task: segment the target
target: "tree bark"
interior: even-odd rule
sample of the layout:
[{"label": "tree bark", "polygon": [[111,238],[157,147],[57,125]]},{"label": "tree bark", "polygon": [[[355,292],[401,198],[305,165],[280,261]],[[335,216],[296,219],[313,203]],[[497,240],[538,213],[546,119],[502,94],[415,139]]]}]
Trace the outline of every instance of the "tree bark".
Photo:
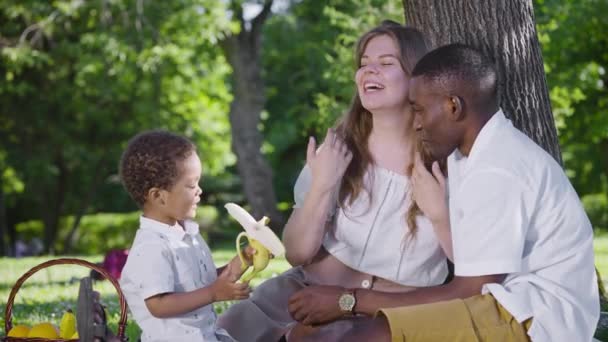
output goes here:
[{"label": "tree bark", "polygon": [[260,116],[266,102],[264,84],[261,73],[262,69],[260,51],[262,26],[269,15],[272,1],[265,1],[262,11],[249,23],[245,22],[240,4],[233,2],[233,12],[240,21],[240,33],[226,36],[221,43],[224,54],[232,68],[232,89],[234,98],[230,107],[229,120],[231,124],[232,142],[232,148],[237,157],[237,166],[247,201],[252,206],[252,214],[257,220],[265,215],[271,218],[271,226],[277,232],[282,226],[284,221],[276,206],[277,202],[272,179],[272,171],[261,151],[263,138],[258,128]]},{"label": "tree bark", "polygon": [[7,226],[6,213],[6,207],[4,197],[4,193],[2,185],[2,171],[0,168],[0,256],[6,256],[8,252],[6,237],[8,232]]},{"label": "tree bark", "polygon": [[[532,0],[480,1],[458,0],[403,0],[406,23],[421,30],[427,37],[433,47],[459,42],[475,46],[494,59],[499,73],[499,93],[503,110],[516,126],[550,154],[563,166],[563,163],[549,97],[540,46],[536,30]],[[604,299],[605,288],[596,267],[601,298]]]},{"label": "tree bark", "polygon": [[68,176],[68,172],[61,150],[56,158],[55,165],[58,170],[56,188],[47,195],[47,207],[43,221],[44,221],[44,234],[43,238],[44,250],[45,253],[54,254],[54,246],[57,236],[59,225],[59,223],[63,209],[67,187]]},{"label": "tree bark", "polygon": [[458,0],[403,0],[406,22],[424,32],[434,47],[457,42],[469,44],[476,47],[495,60],[499,74],[499,93],[503,110],[515,125],[549,153],[562,165],[562,160],[548,92],[541,51],[536,31],[532,0],[480,1]]},{"label": "tree bark", "polygon": [[93,176],[87,188],[88,189],[84,196],[84,200],[80,202],[80,206],[76,214],[71,228],[66,238],[63,253],[67,254],[71,253],[73,245],[76,241],[77,233],[80,223],[90,205],[97,193],[97,188],[101,183],[106,170],[105,165],[105,154],[97,163]]}]

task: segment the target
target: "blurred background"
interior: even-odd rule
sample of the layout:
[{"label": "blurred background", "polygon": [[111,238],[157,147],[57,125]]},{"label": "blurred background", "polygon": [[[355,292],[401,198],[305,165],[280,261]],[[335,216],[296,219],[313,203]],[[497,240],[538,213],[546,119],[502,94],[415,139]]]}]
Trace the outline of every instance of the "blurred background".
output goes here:
[{"label": "blurred background", "polygon": [[[323,137],[326,128],[346,109],[353,92],[353,45],[359,34],[386,18],[403,22],[403,3],[398,0],[275,1],[269,9],[255,1],[182,0],[178,1],[110,0],[1,0],[0,15],[0,255],[11,256],[29,254],[97,254],[113,248],[127,248],[137,227],[137,209],[119,184],[116,165],[129,137],[144,129],[163,128],[187,135],[198,144],[204,165],[203,198],[199,219],[212,245],[240,229],[227,220],[223,204],[229,200],[248,206],[255,216],[270,215],[278,232],[291,209],[293,184],[304,161],[307,136]],[[583,201],[596,230],[608,230],[608,99],[606,88],[608,57],[608,21],[602,14],[608,10],[608,2],[593,0],[538,0],[533,2],[554,115],[566,171]],[[245,182],[242,175],[251,175]]]},{"label": "blurred background", "polygon": [[[74,255],[100,263],[108,251],[128,249],[138,226],[138,209],[124,191],[117,176],[118,159],[129,138],[144,129],[163,128],[188,136],[197,144],[204,166],[202,203],[197,219],[219,265],[233,257],[233,239],[241,229],[222,208],[227,201],[242,204],[259,219],[263,214],[272,217],[272,227],[279,234],[293,202],[292,187],[304,161],[308,135],[322,139],[326,129],[346,110],[354,90],[353,45],[360,34],[385,19],[404,22],[403,0],[281,0],[269,1],[215,0],[148,1],[142,0],[0,0],[0,279],[1,305],[19,276],[39,262],[61,255]],[[533,4],[553,112],[566,172],[580,196],[596,233],[596,264],[602,274],[608,274],[608,94],[606,89],[608,58],[608,0],[534,0]],[[63,308],[73,302],[76,277],[87,275],[87,270],[44,271],[23,292],[14,310],[17,318],[28,322],[49,316],[60,317]],[[112,325],[117,326],[116,293],[107,282],[100,290],[113,308]],[[262,277],[269,277],[289,267],[284,260],[277,260]],[[139,332],[135,325],[128,334],[136,341]]]}]

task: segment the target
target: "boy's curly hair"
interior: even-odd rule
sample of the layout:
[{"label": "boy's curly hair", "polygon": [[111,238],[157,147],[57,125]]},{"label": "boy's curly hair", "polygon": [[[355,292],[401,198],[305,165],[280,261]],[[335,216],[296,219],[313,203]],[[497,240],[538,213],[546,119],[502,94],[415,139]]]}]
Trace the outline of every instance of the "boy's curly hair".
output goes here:
[{"label": "boy's curly hair", "polygon": [[179,177],[179,166],[181,162],[196,152],[196,146],[186,138],[166,131],[156,130],[139,133],[131,139],[121,157],[119,168],[120,179],[129,194],[140,208],[144,205],[148,191],[154,187],[168,190]]}]

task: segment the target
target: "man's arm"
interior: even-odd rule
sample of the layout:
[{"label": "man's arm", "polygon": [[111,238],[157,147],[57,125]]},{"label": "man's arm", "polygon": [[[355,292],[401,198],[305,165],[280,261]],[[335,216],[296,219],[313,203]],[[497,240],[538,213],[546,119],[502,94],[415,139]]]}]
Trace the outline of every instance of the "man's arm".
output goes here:
[{"label": "man's arm", "polygon": [[462,299],[481,294],[482,285],[490,283],[501,283],[507,275],[499,274],[497,275],[491,275],[468,277],[455,276],[450,283],[443,285],[416,289],[416,290],[404,293],[391,293],[362,289],[357,289],[356,294],[356,303],[355,312],[369,315],[374,315],[378,309],[385,308],[407,306],[437,302],[460,298]]},{"label": "man's arm", "polygon": [[[379,309],[430,303],[444,301],[458,298],[462,299],[480,294],[483,285],[489,283],[501,283],[506,275],[485,275],[487,276],[463,277],[456,277],[448,284],[439,286],[420,288],[409,292],[393,293],[362,289],[355,289],[356,303],[354,307],[354,312],[373,316]],[[340,310],[338,303],[339,297],[347,290],[337,286],[308,286],[289,297],[288,310],[294,319],[306,325],[327,323],[342,318],[346,313]]]}]

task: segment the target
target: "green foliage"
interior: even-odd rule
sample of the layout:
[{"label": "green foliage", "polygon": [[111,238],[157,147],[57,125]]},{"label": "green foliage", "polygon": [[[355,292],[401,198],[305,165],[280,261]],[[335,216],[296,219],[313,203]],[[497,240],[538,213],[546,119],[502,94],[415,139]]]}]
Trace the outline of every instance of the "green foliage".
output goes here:
[{"label": "green foliage", "polygon": [[[13,324],[25,324],[30,325],[45,321],[58,325],[64,310],[68,308],[76,309],[79,279],[88,275],[90,270],[81,266],[65,265],[56,265],[39,271],[27,280],[17,293],[13,309]],[[21,258],[20,259],[0,258],[0,267],[2,274],[0,281],[0,308],[5,308],[9,294],[18,278],[33,267],[50,259],[49,257]],[[107,306],[109,315],[108,319],[110,328],[113,332],[117,332],[117,326],[120,316],[120,309],[117,292],[108,280],[94,283],[94,289],[99,292],[103,304]],[[264,271],[260,272],[252,281],[252,285],[256,286],[265,280],[277,275],[288,269],[289,265],[284,258],[274,258]],[[219,267],[224,265],[236,255],[233,244],[212,251],[215,264]],[[137,341],[142,332],[129,314],[127,324],[127,335],[130,341]],[[215,304],[216,313],[222,313],[232,302],[221,302]],[[102,254],[79,258],[95,263],[103,260]],[[0,337],[5,335],[4,314],[0,319]]]},{"label": "green foliage", "polygon": [[[229,124],[226,115],[231,96],[224,82],[230,70],[214,43],[233,28],[223,5],[212,0],[188,0],[177,2],[137,2],[124,0],[110,1],[28,1],[6,0],[0,9],[0,77],[4,80],[0,85],[0,173],[5,194],[11,194],[8,213],[12,222],[44,218],[46,229],[52,229],[58,217],[85,211],[115,210],[114,200],[126,204],[124,192],[116,186],[115,173],[120,153],[128,138],[143,129],[163,128],[186,134],[200,146],[206,175],[216,175],[235,161],[230,151]],[[112,192],[109,198],[99,198],[96,193]]]},{"label": "green foliage", "polygon": [[[129,248],[134,238],[137,228],[138,230],[140,211],[125,213],[101,213],[86,215],[81,220],[79,232],[76,237],[77,242],[71,253],[83,255],[103,254],[109,250]],[[218,210],[212,206],[200,206],[197,210],[196,220],[202,232],[206,236],[211,233],[225,232],[226,235],[236,236],[237,226],[235,222],[220,221]],[[22,241],[29,242],[33,239],[42,236],[44,225],[40,220],[30,220],[16,224],[16,231]],[[60,251],[64,250],[66,238],[74,220],[73,216],[61,217],[58,233],[58,238],[54,245],[54,250]],[[236,228],[231,230],[227,227]]]},{"label": "green foliage", "polygon": [[[608,93],[607,89],[608,77],[606,73],[608,66],[608,20],[604,14],[608,9],[608,2],[592,0],[540,0],[535,2],[536,22],[541,43],[554,115],[567,172],[579,194],[584,195],[589,194],[608,193],[608,116]],[[602,228],[607,228],[604,222]]]},{"label": "green foliage", "polygon": [[275,185],[282,208],[288,208],[292,200],[293,184],[304,161],[308,135],[316,136],[318,142],[324,137],[326,128],[331,127],[347,108],[355,91],[354,82],[355,64],[353,60],[355,44],[361,34],[387,18],[403,23],[403,10],[401,1],[393,0],[389,1],[369,0],[360,1],[346,0],[322,1],[302,1],[294,4],[288,13],[272,17],[265,26],[263,58],[268,99],[266,107],[267,112],[263,127],[266,140],[266,151],[273,151],[268,156],[276,175]]},{"label": "green foliage", "polygon": [[608,231],[608,195],[605,193],[598,193],[594,194],[590,194],[582,196],[582,202],[586,212],[594,228],[599,230]]}]

